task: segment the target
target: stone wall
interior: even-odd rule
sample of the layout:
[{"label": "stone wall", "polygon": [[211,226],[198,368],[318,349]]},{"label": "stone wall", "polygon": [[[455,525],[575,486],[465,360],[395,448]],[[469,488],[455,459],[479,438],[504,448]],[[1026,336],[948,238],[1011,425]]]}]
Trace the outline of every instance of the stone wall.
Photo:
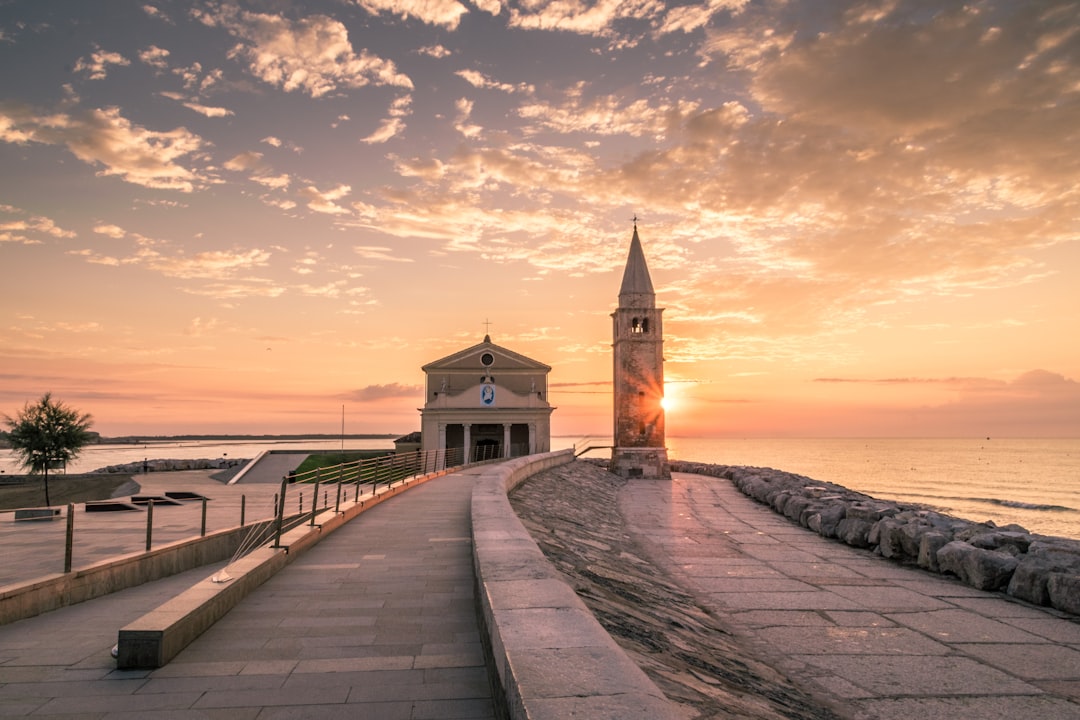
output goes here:
[{"label": "stone wall", "polygon": [[1003,592],[1031,603],[1080,615],[1080,541],[1031,533],[1019,525],[996,526],[992,521],[981,523],[956,518],[916,505],[881,500],[829,483],[819,482],[806,477],[767,468],[703,464],[673,461],[672,470],[729,479],[742,492],[816,533],[856,547],[869,549],[894,561],[916,565],[931,572],[949,574],[978,589]]}]

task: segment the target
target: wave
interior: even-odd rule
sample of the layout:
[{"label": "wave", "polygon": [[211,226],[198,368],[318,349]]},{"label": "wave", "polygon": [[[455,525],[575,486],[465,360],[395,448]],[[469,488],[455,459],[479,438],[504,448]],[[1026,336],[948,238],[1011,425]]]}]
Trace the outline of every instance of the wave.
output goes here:
[{"label": "wave", "polygon": [[947,501],[963,503],[980,503],[1004,507],[1027,510],[1051,512],[1078,512],[1076,508],[1060,505],[1036,503],[998,498],[933,495],[922,493],[893,493],[894,497],[907,499],[916,502],[929,502],[933,505],[941,501]]},{"label": "wave", "polygon": [[954,498],[960,500],[966,500],[974,502],[979,502],[1013,508],[1041,511],[1060,512],[1076,512],[1075,508],[1064,506],[1033,503],[995,498]]}]

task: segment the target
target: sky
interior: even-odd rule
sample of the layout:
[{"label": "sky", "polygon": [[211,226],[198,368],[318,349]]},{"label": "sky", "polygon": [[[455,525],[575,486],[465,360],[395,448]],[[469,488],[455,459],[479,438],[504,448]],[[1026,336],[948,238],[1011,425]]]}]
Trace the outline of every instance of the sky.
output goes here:
[{"label": "sky", "polygon": [[669,437],[1078,437],[1080,424],[1080,4],[1072,0],[875,1],[785,0],[392,0],[134,1],[0,0],[0,413],[13,414],[45,393],[95,417],[94,429],[108,436],[183,433],[338,433],[390,433],[419,429],[424,365],[484,339],[549,364],[553,435],[602,437],[611,433],[612,314],[635,218],[663,314]]}]

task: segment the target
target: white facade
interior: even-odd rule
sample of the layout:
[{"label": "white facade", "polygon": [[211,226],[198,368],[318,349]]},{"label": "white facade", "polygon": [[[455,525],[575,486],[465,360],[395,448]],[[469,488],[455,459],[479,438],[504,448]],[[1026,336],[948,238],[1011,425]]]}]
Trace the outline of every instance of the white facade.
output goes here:
[{"label": "white facade", "polygon": [[470,457],[509,457],[550,451],[550,416],[554,408],[548,403],[548,382],[549,366],[492,343],[488,335],[483,342],[423,366],[426,380],[425,404],[421,411],[422,451],[467,449]]}]

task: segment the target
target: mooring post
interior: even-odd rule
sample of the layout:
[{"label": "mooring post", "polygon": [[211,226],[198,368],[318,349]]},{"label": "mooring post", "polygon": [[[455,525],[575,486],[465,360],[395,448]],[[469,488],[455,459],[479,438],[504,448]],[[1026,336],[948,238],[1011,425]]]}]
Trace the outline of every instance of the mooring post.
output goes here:
[{"label": "mooring post", "polygon": [[246,495],[242,494],[241,498],[240,521],[240,528],[245,526],[246,500]]},{"label": "mooring post", "polygon": [[200,537],[205,537],[206,533],[207,502],[207,498],[203,497],[201,503],[201,526]]},{"label": "mooring post", "polygon": [[145,549],[149,553],[152,543],[152,534],[153,514],[154,502],[152,498],[148,501],[147,512],[146,540]]},{"label": "mooring post", "polygon": [[73,543],[74,517],[74,504],[69,503],[67,510],[66,529],[65,550],[64,573],[70,573],[72,565]]}]

